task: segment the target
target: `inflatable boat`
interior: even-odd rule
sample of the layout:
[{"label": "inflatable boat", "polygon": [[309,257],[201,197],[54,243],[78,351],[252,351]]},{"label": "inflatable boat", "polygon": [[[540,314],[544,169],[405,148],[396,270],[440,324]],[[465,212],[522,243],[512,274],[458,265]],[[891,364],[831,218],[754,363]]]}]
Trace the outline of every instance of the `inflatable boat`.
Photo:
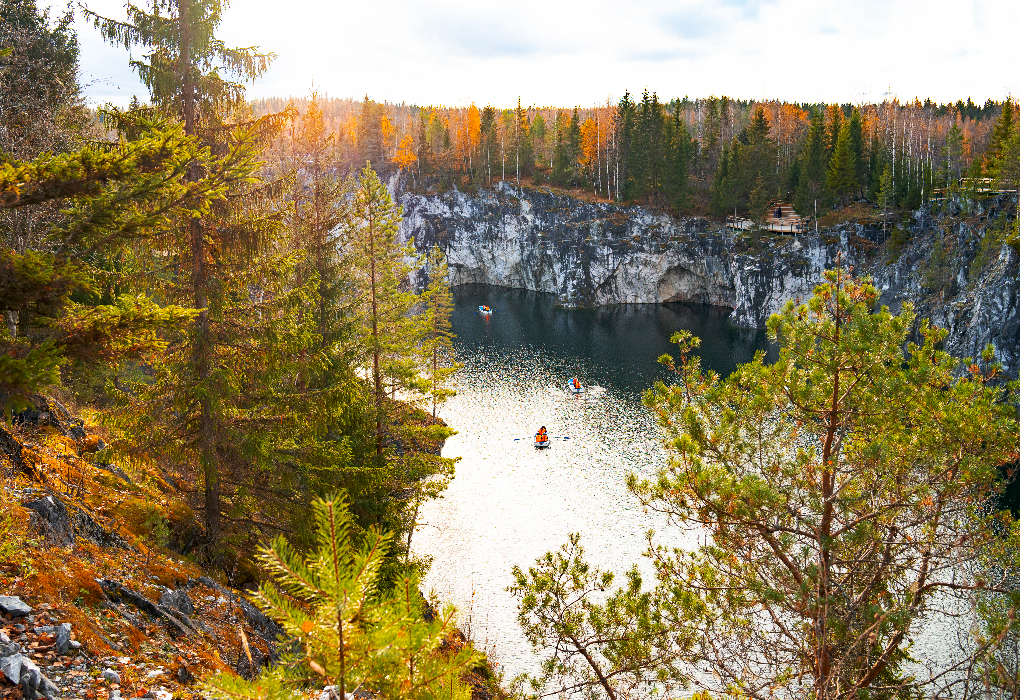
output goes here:
[{"label": "inflatable boat", "polygon": [[549,448],[551,444],[551,440],[547,439],[541,442],[536,438],[534,442],[534,446],[539,449]]},{"label": "inflatable boat", "polygon": [[492,314],[492,310],[490,308],[483,306],[479,306],[478,308],[478,312],[484,315],[490,315]]},{"label": "inflatable boat", "polygon": [[582,385],[575,387],[572,381],[567,382],[566,389],[569,393],[578,394],[585,392],[585,387]]}]

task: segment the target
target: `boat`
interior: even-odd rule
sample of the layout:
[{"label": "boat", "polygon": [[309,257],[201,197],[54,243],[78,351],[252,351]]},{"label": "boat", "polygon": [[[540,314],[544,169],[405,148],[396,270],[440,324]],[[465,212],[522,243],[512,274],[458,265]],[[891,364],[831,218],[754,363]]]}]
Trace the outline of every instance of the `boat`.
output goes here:
[{"label": "boat", "polygon": [[492,311],[489,307],[480,305],[478,308],[478,312],[484,315],[491,315]]},{"label": "boat", "polygon": [[586,390],[584,386],[579,384],[578,382],[578,386],[574,386],[573,380],[568,381],[565,388],[570,393],[577,394],[584,393]]},{"label": "boat", "polygon": [[537,434],[534,442],[534,446],[539,449],[549,448],[551,444],[551,440],[547,437],[545,441],[539,441]]}]

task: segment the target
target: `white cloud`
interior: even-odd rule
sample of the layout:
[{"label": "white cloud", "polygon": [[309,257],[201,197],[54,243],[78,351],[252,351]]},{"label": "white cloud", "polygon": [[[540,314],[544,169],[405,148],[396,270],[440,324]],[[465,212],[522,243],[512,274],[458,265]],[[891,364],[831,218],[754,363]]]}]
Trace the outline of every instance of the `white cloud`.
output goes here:
[{"label": "white cloud", "polygon": [[[515,104],[519,95],[525,104],[586,105],[603,102],[607,94],[640,93],[646,86],[663,97],[726,94],[739,97],[844,102],[879,98],[889,89],[903,99],[917,97],[946,101],[972,96],[976,101],[1020,93],[1020,83],[1007,29],[1020,23],[1020,3],[985,0],[859,0],[852,2],[805,0],[643,0],[624,3],[608,1],[523,0],[511,2],[387,0],[373,3],[325,3],[312,0],[291,0],[284,5],[266,0],[236,0],[227,10],[219,35],[231,45],[257,45],[280,56],[268,74],[251,86],[250,95],[306,95],[312,86],[331,95],[425,104]],[[103,46],[94,29],[80,22],[83,73],[94,81],[87,89],[92,99],[125,101],[144,90],[130,74],[124,49]],[[109,16],[123,17],[122,0],[90,0],[91,7]]]}]

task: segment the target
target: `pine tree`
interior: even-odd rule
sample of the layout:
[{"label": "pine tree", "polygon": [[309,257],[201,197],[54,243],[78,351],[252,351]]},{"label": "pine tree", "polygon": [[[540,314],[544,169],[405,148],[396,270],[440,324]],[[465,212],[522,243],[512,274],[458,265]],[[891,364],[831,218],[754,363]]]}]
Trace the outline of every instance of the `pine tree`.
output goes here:
[{"label": "pine tree", "polygon": [[[844,270],[832,270],[806,305],[790,302],[768,321],[769,335],[779,344],[778,359],[769,365],[762,354],[724,379],[701,369],[690,333],[677,334],[682,359],[660,359],[679,374],[671,384],[658,383],[645,401],[658,414],[671,455],[669,462],[652,480],[629,479],[631,487],[647,507],[670,515],[681,529],[696,528],[707,541],[692,552],[654,543],[649,553],[661,573],[662,611],[671,630],[691,631],[707,654],[699,670],[750,697],[810,696],[819,700],[869,696],[901,697],[939,695],[955,684],[941,666],[929,672],[911,660],[910,649],[932,615],[955,616],[992,591],[1003,606],[1002,618],[1016,617],[1015,560],[1007,552],[1020,527],[1008,511],[986,506],[1002,492],[1003,468],[1020,457],[1014,389],[995,380],[1001,373],[990,345],[979,358],[959,360],[938,349],[947,332],[922,322],[919,332],[908,304],[897,317],[877,305],[878,291],[869,284],[852,280]],[[968,668],[996,646],[997,640],[979,637],[961,649],[960,668]],[[952,571],[988,572],[964,577],[940,574]],[[922,344],[906,342],[916,332]]]},{"label": "pine tree", "polygon": [[[276,582],[262,584],[257,603],[268,614],[281,622],[288,637],[296,641],[282,660],[251,682],[226,672],[212,678],[203,689],[213,697],[228,699],[289,700],[302,690],[327,685],[338,698],[352,697],[357,689],[392,700],[469,700],[472,691],[459,679],[484,657],[468,644],[450,652],[444,648],[455,633],[455,611],[450,605],[426,622],[418,580],[412,575],[402,575],[391,588],[384,588],[382,574],[393,536],[370,529],[359,544],[354,541],[352,521],[344,500],[333,498],[313,503],[317,532],[316,549],[305,559],[280,537],[260,557]],[[294,605],[292,598],[305,604]]]}]

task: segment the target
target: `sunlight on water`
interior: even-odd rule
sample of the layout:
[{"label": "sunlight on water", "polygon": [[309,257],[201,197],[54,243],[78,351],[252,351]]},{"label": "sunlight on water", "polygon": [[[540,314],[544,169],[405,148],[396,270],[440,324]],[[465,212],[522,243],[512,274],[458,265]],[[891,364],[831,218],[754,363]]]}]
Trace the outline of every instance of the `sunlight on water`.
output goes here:
[{"label": "sunlight on water", "polygon": [[[455,478],[443,499],[424,505],[413,547],[416,553],[435,557],[424,587],[459,607],[463,624],[477,643],[493,650],[509,676],[536,669],[535,658],[517,626],[515,599],[506,591],[514,564],[527,568],[542,553],[561,546],[572,532],[580,532],[590,561],[620,574],[641,558],[648,528],[661,532],[663,541],[684,542],[684,536],[661,519],[643,511],[639,502],[627,492],[624,480],[629,471],[650,477],[665,458],[653,419],[640,402],[638,390],[661,376],[655,358],[668,349],[668,337],[681,326],[662,322],[661,307],[629,308],[622,330],[603,324],[590,312],[555,310],[548,296],[484,288],[458,291],[454,323],[463,370],[457,376],[457,394],[441,411],[443,419],[459,432],[447,441],[443,455],[460,458]],[[759,334],[738,331],[722,364],[748,360],[762,343]],[[535,450],[532,435],[544,424],[553,438],[550,449]],[[574,396],[564,386],[574,374],[590,391]],[[471,313],[483,302],[496,309],[490,318]],[[695,313],[697,322],[719,326],[726,342],[725,318],[706,321]],[[581,330],[591,337],[592,326],[599,327],[599,340],[572,337]],[[535,314],[534,328],[528,328],[529,313]]]}]

